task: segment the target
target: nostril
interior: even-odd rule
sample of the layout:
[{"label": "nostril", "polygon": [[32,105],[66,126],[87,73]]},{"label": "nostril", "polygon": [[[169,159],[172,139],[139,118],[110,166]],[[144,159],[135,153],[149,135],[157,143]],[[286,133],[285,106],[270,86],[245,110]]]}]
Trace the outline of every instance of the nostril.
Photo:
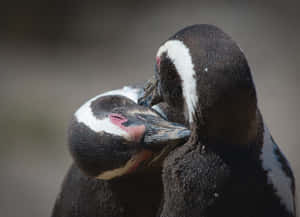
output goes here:
[{"label": "nostril", "polygon": [[146,121],[146,119],[140,115],[137,116],[140,120],[145,121]]}]

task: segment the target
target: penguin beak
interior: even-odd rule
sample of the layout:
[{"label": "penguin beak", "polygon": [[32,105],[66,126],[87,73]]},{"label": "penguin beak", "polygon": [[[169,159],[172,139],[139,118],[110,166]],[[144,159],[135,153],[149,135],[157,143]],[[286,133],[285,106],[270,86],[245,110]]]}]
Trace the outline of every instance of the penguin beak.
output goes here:
[{"label": "penguin beak", "polygon": [[143,142],[144,148],[150,150],[154,152],[160,151],[166,147],[175,147],[186,142],[189,137],[191,133],[189,129],[177,123],[169,122],[157,115],[143,115],[142,117],[145,121],[145,125],[146,129],[145,130]]},{"label": "penguin beak", "polygon": [[[191,133],[187,128],[182,125],[175,123],[169,122],[158,116],[151,115],[147,116],[145,114],[146,123],[145,121],[146,129],[144,140],[145,148],[155,150],[160,150],[167,146],[172,147],[177,145],[182,144],[187,140]],[[162,96],[160,92],[159,80],[154,77],[147,81],[144,88],[144,93],[142,97],[138,99],[138,104],[143,106],[150,107],[159,103],[163,101]]]},{"label": "penguin beak", "polygon": [[144,93],[142,97],[140,99],[139,97],[138,104],[139,104],[143,106],[150,107],[159,103],[163,101],[163,100],[162,96],[160,92],[159,81],[154,77],[151,78],[151,79],[146,82],[144,89]]}]

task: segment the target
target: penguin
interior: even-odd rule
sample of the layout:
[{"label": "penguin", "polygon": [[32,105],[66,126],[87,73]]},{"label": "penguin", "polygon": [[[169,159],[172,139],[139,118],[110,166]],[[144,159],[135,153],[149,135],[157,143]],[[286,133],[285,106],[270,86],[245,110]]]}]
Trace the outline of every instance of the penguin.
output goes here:
[{"label": "penguin", "polygon": [[205,24],[188,26],[176,33],[163,43],[158,50],[156,57],[156,70],[155,79],[146,89],[144,95],[140,100],[140,104],[152,106],[160,102],[164,102],[178,112],[184,114],[184,122],[188,125],[191,131],[191,135],[187,143],[170,152],[164,161],[162,175],[164,190],[163,203],[159,217],[215,217],[219,216],[246,217],[292,217],[296,217],[295,196],[295,181],[290,164],[273,139],[269,130],[264,121],[257,104],[257,96],[255,86],[250,68],[243,52],[233,39],[216,26]]},{"label": "penguin", "polygon": [[163,118],[164,113],[159,113],[153,109],[141,106],[136,103],[143,90],[142,88],[126,86],[122,89],[106,92],[91,99],[84,104],[75,112],[68,131],[68,141],[71,154],[74,161],[65,178],[59,195],[56,200],[52,213],[52,217],[76,217],[91,216],[100,217],[154,216],[160,204],[162,192],[161,171],[161,159],[176,146],[185,143],[191,132],[185,127],[177,123],[170,122]]}]

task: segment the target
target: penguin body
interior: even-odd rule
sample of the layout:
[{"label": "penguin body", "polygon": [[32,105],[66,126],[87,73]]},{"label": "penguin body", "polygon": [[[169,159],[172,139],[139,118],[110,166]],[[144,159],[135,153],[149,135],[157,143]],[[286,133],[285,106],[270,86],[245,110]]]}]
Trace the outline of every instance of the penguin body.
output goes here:
[{"label": "penguin body", "polygon": [[81,217],[85,216],[108,217],[136,217],[141,216],[150,217],[155,216],[160,206],[163,188],[162,189],[161,173],[154,172],[146,175],[141,173],[129,175],[125,177],[117,178],[113,180],[103,180],[94,178],[86,175],[73,163],[68,172],[61,187],[61,191],[56,200],[52,213],[52,217]]},{"label": "penguin body", "polygon": [[136,104],[139,95],[143,89],[136,87],[124,87],[123,89],[111,91],[97,96],[88,101],[77,110],[69,128],[69,147],[74,161],[67,174],[62,185],[60,193],[56,200],[52,215],[54,217],[70,217],[97,216],[114,217],[155,216],[161,202],[162,189],[161,172],[161,166],[156,164],[169,148],[184,143],[190,134],[189,130],[179,124],[166,121],[163,117],[153,110]]},{"label": "penguin body", "polygon": [[262,163],[248,153],[232,150],[234,153],[224,155],[215,150],[202,146],[188,143],[183,146],[178,148],[169,154],[164,163],[163,172],[164,196],[164,202],[162,212],[160,216],[164,217],[169,216],[212,216],[212,217],[225,215],[236,216],[295,216],[294,185],[294,181],[291,169],[281,162],[286,162],[284,157],[279,151],[278,147],[274,146],[271,155],[276,154],[270,159],[263,159],[272,165],[267,169],[264,168]]},{"label": "penguin body", "polygon": [[160,217],[195,217],[205,216],[209,217],[226,216],[251,216],[261,217],[270,216],[291,217],[296,216],[295,205],[295,187],[293,174],[288,162],[272,138],[268,129],[265,125],[257,104],[256,90],[246,58],[238,46],[230,37],[217,27],[210,25],[195,25],[184,28],[164,42],[158,50],[156,58],[157,80],[145,95],[140,103],[152,105],[162,101],[184,114],[185,123],[190,126],[192,132],[189,141],[176,149],[169,154],[164,162],[163,170],[164,200]]}]

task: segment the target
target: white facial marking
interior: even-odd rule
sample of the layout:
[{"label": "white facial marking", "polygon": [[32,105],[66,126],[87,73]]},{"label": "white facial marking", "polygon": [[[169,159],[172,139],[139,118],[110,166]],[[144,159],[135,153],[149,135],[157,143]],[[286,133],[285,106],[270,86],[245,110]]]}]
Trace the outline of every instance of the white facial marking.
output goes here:
[{"label": "white facial marking", "polygon": [[[105,118],[101,120],[96,118],[93,113],[91,107],[91,103],[101,97],[106,96],[119,95],[124,96],[132,100],[136,103],[137,103],[140,93],[143,90],[140,88],[133,88],[129,86],[126,86],[121,89],[114,90],[106,92],[102,94],[96,96],[89,100],[85,103],[75,112],[75,116],[77,119],[78,123],[83,123],[88,127],[95,132],[98,132],[103,131],[110,134],[124,136],[129,138],[129,137],[128,133],[110,122],[109,118]],[[154,106],[154,109],[163,116],[165,117],[165,115],[161,109],[157,106]]]},{"label": "white facial marking", "polygon": [[100,132],[103,131],[110,134],[123,136],[128,137],[129,137],[128,133],[110,122],[109,118],[105,118],[101,120],[96,118],[93,113],[91,107],[91,103],[101,97],[111,95],[121,95],[126,97],[136,102],[137,102],[140,89],[125,86],[121,89],[106,92],[95,97],[89,100],[84,104],[75,112],[75,116],[77,119],[78,123],[83,123],[92,130],[96,132]]},{"label": "white facial marking", "polygon": [[203,70],[206,72],[208,72],[208,68],[207,67]]},{"label": "white facial marking", "polygon": [[178,40],[170,40],[160,47],[156,56],[159,57],[165,52],[172,61],[175,66],[178,73],[182,81],[182,90],[185,101],[187,106],[190,124],[193,120],[193,115],[195,111],[195,107],[198,100],[196,92],[196,80],[195,78],[196,74],[189,49],[182,42]]},{"label": "white facial marking", "polygon": [[281,200],[281,202],[286,208],[290,213],[294,213],[294,199],[292,189],[292,182],[291,178],[286,175],[283,170],[283,168],[281,164],[277,158],[274,152],[275,147],[276,149],[276,144],[272,143],[271,135],[267,127],[265,125],[264,128],[264,143],[262,149],[262,153],[260,157],[262,161],[263,167],[264,169],[267,173],[269,183],[273,185],[275,189],[277,194]]}]

